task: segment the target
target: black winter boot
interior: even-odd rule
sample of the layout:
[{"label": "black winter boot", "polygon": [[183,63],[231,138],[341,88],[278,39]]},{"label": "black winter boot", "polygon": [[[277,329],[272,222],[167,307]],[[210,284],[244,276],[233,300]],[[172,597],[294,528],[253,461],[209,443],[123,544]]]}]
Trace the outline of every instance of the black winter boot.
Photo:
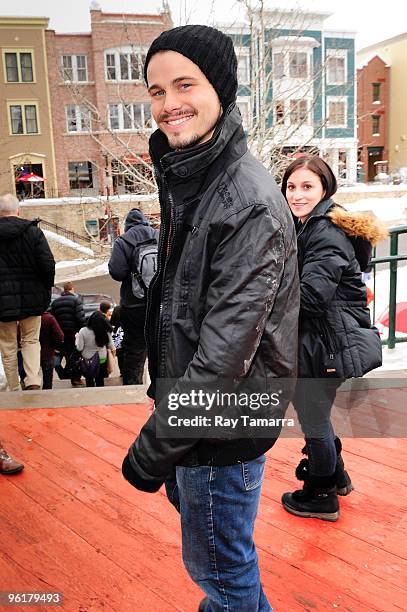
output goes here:
[{"label": "black winter boot", "polygon": [[308,459],[303,459],[300,463],[296,470],[296,475],[298,479],[304,481],[304,487],[291,493],[285,493],[282,497],[282,505],[289,513],[306,518],[317,518],[328,521],[335,522],[339,517],[339,504],[336,491],[336,473],[326,477],[318,477],[310,475],[308,469]]},{"label": "black winter boot", "polygon": [[337,490],[337,495],[345,496],[351,493],[354,488],[349,475],[345,468],[343,459],[341,455],[342,446],[341,441],[337,436],[334,441],[337,453],[337,461],[335,473]]}]

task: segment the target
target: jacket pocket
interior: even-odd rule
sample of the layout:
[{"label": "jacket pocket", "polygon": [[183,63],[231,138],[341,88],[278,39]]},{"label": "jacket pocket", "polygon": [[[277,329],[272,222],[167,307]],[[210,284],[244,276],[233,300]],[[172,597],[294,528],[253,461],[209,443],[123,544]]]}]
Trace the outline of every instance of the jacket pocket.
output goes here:
[{"label": "jacket pocket", "polygon": [[344,378],[344,372],[342,355],[335,336],[335,333],[327,321],[321,319],[319,327],[320,327],[320,337],[322,342],[321,369],[321,377],[336,378]]},{"label": "jacket pocket", "polygon": [[[372,326],[369,328],[356,328],[348,332],[349,349],[352,353],[353,362],[355,363],[355,376],[362,376],[372,370],[382,365],[382,347],[379,333],[376,327]],[[356,368],[358,364],[359,369]]]}]

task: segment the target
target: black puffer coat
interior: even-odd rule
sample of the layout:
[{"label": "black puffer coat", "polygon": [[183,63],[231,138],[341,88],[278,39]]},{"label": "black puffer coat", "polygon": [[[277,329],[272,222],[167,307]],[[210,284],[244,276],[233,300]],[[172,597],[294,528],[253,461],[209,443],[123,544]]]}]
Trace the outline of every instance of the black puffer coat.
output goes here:
[{"label": "black puffer coat", "polygon": [[56,319],[62,330],[66,336],[72,336],[84,326],[86,325],[86,318],[82,298],[78,295],[71,292],[63,292],[60,296],[53,301],[51,307],[51,312]]},{"label": "black puffer coat", "polygon": [[381,365],[381,344],[377,330],[371,329],[370,314],[367,304],[366,287],[362,280],[361,270],[367,266],[372,244],[383,238],[386,233],[380,222],[368,215],[361,213],[350,213],[328,200],[318,204],[304,224],[298,224],[297,231],[301,300],[299,334],[299,376],[303,378],[333,377],[338,378],[360,377],[369,370]]},{"label": "black puffer coat", "polygon": [[43,233],[37,226],[37,222],[22,219],[16,216],[5,216],[0,218],[0,321],[16,321],[32,316],[39,316],[46,310],[50,302],[51,294],[51,289],[54,283],[55,261],[47,241]]},{"label": "black puffer coat", "polygon": [[[146,327],[151,385],[149,392],[154,397],[156,380],[160,378],[178,379],[173,391],[189,383],[205,390],[212,378],[228,379],[249,378],[262,380],[293,377],[296,373],[299,296],[295,231],[289,209],[272,177],[248,150],[238,108],[232,104],[223,116],[211,140],[204,144],[183,150],[171,151],[161,131],[155,132],[150,141],[150,152],[155,165],[160,192],[161,222],[158,271],[150,286]],[[144,479],[160,482],[170,473],[174,465],[228,465],[256,458],[274,444],[274,438],[251,438],[211,444],[205,440],[163,439],[156,435],[159,407],[143,428],[129,455],[133,470]]]}]

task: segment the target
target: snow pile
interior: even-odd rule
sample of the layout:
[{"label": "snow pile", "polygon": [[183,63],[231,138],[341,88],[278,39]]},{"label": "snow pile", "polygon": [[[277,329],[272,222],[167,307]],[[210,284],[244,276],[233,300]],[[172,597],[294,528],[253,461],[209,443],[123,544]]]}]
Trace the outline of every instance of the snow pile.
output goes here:
[{"label": "snow pile", "polygon": [[92,204],[99,203],[108,204],[126,202],[155,202],[158,198],[158,194],[141,195],[133,194],[121,194],[123,195],[108,196],[101,196],[97,197],[93,196],[73,197],[28,199],[20,203],[20,208],[24,208],[26,206],[59,205]]},{"label": "snow pile", "polygon": [[89,248],[82,246],[75,242],[65,237],[59,235],[55,233],[48,230],[42,230],[47,239],[47,240],[51,240],[58,243],[80,252],[84,254],[93,256],[94,255],[93,251]]}]

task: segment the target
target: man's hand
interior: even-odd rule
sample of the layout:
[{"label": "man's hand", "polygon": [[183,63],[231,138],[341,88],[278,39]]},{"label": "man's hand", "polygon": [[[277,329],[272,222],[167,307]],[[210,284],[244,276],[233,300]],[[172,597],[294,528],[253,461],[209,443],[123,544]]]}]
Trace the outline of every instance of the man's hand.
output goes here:
[{"label": "man's hand", "polygon": [[152,480],[146,480],[141,477],[133,467],[130,462],[129,455],[126,455],[122,465],[122,473],[125,479],[133,486],[137,489],[146,492],[153,493],[157,492],[162,485],[164,481],[160,479]]}]

